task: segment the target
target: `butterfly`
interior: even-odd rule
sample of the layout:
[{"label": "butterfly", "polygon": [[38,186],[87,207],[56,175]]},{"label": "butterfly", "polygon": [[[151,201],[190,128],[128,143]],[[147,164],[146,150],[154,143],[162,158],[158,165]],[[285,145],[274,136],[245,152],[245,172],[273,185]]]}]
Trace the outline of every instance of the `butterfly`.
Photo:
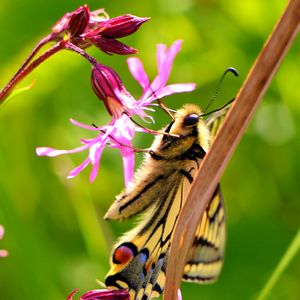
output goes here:
[{"label": "butterfly", "polygon": [[[137,226],[123,236],[121,238],[114,248],[111,259],[111,268],[106,277],[105,283],[108,288],[115,289],[127,289],[130,295],[130,300],[146,300],[158,297],[162,294],[164,286],[168,259],[168,253],[174,229],[181,209],[184,204],[195,175],[219,127],[229,108],[227,107],[213,114],[206,120],[201,117],[202,113],[199,107],[191,104],[187,104],[177,111],[172,122],[163,129],[164,135],[157,135],[140,168],[127,188],[117,196],[115,201],[106,213],[104,218],[108,220],[122,220],[140,214],[140,220]],[[201,283],[209,283],[215,281],[219,275],[223,264],[224,251],[226,235],[225,228],[225,211],[221,192],[218,185],[198,225],[194,241],[184,268],[183,280]]]}]

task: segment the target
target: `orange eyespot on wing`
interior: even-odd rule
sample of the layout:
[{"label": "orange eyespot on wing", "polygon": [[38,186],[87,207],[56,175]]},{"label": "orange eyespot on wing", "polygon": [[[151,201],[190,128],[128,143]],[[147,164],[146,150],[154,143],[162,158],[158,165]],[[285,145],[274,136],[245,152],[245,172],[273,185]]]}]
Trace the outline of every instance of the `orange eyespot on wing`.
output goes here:
[{"label": "orange eyespot on wing", "polygon": [[131,260],[137,252],[136,246],[134,244],[130,243],[124,243],[115,250],[113,254],[113,262],[116,264],[125,264]]}]

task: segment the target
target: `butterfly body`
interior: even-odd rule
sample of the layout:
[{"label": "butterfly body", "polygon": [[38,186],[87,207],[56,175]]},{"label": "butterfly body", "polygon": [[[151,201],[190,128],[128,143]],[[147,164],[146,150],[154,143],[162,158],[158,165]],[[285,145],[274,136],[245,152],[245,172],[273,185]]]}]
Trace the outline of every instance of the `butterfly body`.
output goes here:
[{"label": "butterfly body", "polygon": [[[142,214],[141,220],[137,227],[124,235],[116,245],[112,255],[111,268],[105,282],[108,288],[128,289],[132,300],[145,300],[157,297],[162,293],[164,285],[168,252],[174,228],[181,209],[186,199],[196,171],[209,148],[210,140],[210,129],[200,117],[201,112],[198,106],[192,105],[186,105],[176,113],[175,118],[163,131],[172,135],[161,135],[157,136],[145,158],[141,168],[137,172],[132,182],[116,199],[105,215],[105,219],[122,220],[138,214]],[[204,282],[213,281],[219,274],[222,264],[223,249],[225,233],[224,228],[224,209],[218,188],[203,217],[199,222],[196,237],[187,262],[183,279],[191,281]]]}]

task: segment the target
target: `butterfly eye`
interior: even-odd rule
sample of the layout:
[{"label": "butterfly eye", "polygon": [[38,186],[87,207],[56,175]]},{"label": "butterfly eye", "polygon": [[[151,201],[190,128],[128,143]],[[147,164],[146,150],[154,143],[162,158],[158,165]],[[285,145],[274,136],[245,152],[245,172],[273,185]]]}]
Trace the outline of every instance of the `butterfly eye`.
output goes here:
[{"label": "butterfly eye", "polygon": [[199,116],[196,114],[192,114],[188,115],[184,118],[183,123],[186,126],[191,126],[197,124],[199,121]]}]

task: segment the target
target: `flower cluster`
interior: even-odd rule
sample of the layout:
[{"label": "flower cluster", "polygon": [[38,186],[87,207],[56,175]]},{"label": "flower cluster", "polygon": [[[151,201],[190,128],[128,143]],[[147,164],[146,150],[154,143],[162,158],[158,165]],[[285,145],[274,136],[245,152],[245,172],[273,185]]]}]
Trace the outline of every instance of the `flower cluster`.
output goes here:
[{"label": "flower cluster", "polygon": [[39,147],[35,150],[39,156],[55,156],[68,153],[74,153],[89,149],[89,156],[84,162],[69,173],[68,178],[72,178],[80,172],[89,164],[93,166],[89,181],[93,182],[97,176],[102,153],[106,145],[120,150],[122,156],[124,173],[125,184],[127,185],[133,176],[134,164],[134,150],[132,144],[132,140],[136,131],[141,132],[148,131],[136,125],[130,118],[136,115],[143,119],[148,118],[152,119],[146,112],[153,101],[175,93],[188,92],[195,90],[195,83],[167,84],[170,73],[175,57],[181,48],[182,41],[178,40],[173,43],[169,49],[165,45],[161,44],[157,46],[157,60],[158,74],[151,83],[144,69],[142,62],[137,58],[129,58],[127,61],[130,72],[137,82],[141,85],[143,92],[140,99],[136,100],[126,89],[118,74],[111,68],[98,63],[93,67],[91,79],[92,87],[99,99],[103,101],[112,118],[109,124],[97,128],[90,126],[71,120],[71,124],[90,130],[100,132],[94,139],[81,139],[82,146],[71,150],[59,150],[47,147]]},{"label": "flower cluster", "polygon": [[[53,26],[50,34],[39,41],[22,65],[9,82],[0,92],[0,104],[4,102],[12,91],[15,86],[37,67],[47,59],[56,53],[65,49],[77,52],[91,63],[96,64],[96,60],[84,51],[89,46],[94,45],[106,54],[115,54],[122,55],[135,54],[137,50],[119,41],[118,39],[125,37],[134,33],[139,29],[142,24],[149,20],[149,18],[143,18],[127,14],[110,19],[104,9],[99,9],[91,12],[87,5],[83,5],[74,11],[66,14]],[[50,42],[56,42],[53,46],[37,57],[36,57],[40,49]]]},{"label": "flower cluster", "polygon": [[99,9],[91,12],[88,6],[84,5],[73,12],[65,14],[52,28],[52,33],[55,38],[67,36],[68,39],[75,45],[81,48],[85,48],[91,45],[94,45],[104,52],[110,54],[117,54],[124,55],[136,53],[137,50],[117,40],[119,38],[125,37],[137,31],[140,26],[150,18],[142,18],[132,15],[127,14],[110,19],[103,9]]}]

